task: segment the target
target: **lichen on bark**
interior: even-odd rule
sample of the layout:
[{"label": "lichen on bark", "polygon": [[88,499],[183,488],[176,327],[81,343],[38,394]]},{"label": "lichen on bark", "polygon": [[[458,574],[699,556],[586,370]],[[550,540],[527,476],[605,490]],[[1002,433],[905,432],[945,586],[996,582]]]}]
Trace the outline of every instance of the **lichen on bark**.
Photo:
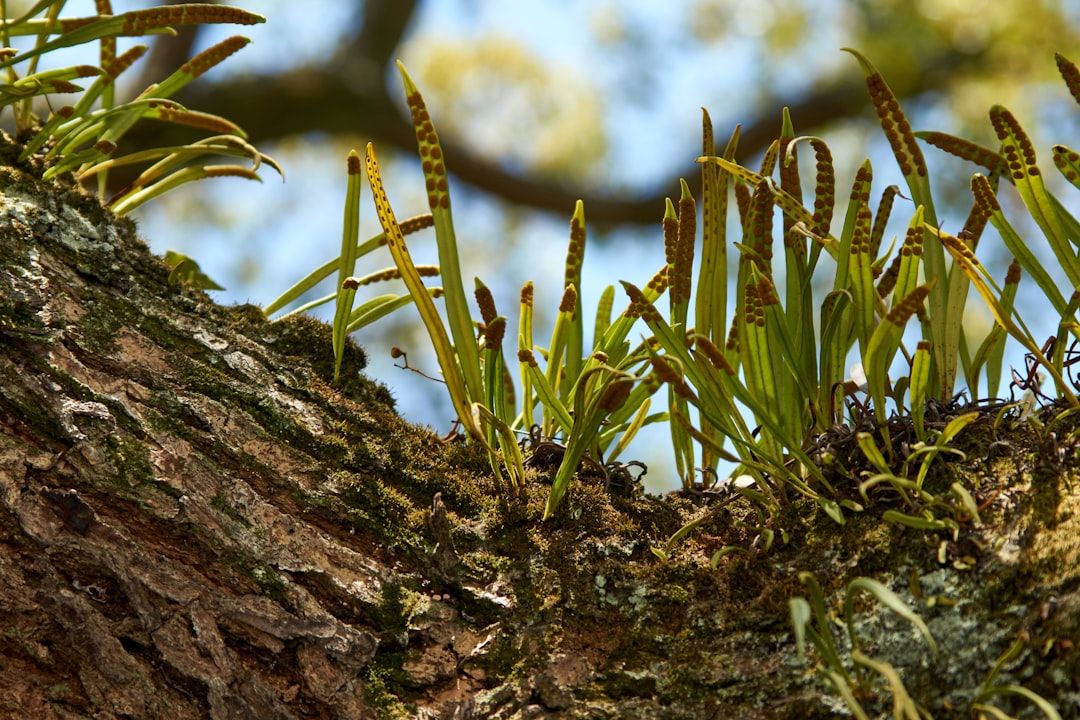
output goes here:
[{"label": "lichen on bark", "polygon": [[[684,498],[618,498],[582,477],[558,516],[542,524],[546,473],[534,468],[525,498],[501,497],[482,452],[401,420],[387,389],[362,375],[364,353],[351,344],[336,388],[328,326],[308,318],[268,324],[256,307],[220,307],[203,294],[168,285],[168,269],[137,238],[132,223],[116,220],[74,185],[41,183],[39,168],[14,161],[17,151],[5,140],[0,154],[0,715],[33,717],[348,718],[386,717],[797,718],[833,716],[837,701],[796,656],[787,600],[805,592],[797,573],[813,571],[833,601],[854,576],[872,576],[896,590],[926,619],[943,652],[934,660],[917,634],[872,603],[861,604],[855,627],[865,652],[900,669],[911,695],[937,717],[963,716],[995,659],[1023,632],[1031,639],[999,680],[1027,686],[1058,705],[1064,717],[1080,712],[1077,648],[1080,614],[1075,422],[1066,418],[1051,430],[980,420],[958,440],[968,459],[941,458],[930,483],[961,481],[984,489],[983,527],[964,526],[957,539],[883,524],[877,505],[838,526],[807,503],[794,502],[772,521],[780,541],[769,552],[730,553],[711,569],[711,554],[724,545],[752,546],[753,509],[738,502],[712,508]],[[704,512],[708,518],[666,563],[649,549]],[[875,713],[888,713],[892,701],[879,687],[862,699]]]}]

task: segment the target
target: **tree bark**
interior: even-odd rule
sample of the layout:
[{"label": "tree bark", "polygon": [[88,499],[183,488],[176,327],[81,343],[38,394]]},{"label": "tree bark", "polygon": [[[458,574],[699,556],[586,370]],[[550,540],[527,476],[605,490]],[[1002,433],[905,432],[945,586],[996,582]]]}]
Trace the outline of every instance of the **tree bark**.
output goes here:
[{"label": "tree bark", "polygon": [[[0,716],[36,718],[831,718],[841,702],[812,671],[821,658],[798,659],[787,600],[807,592],[797,573],[815,573],[837,618],[842,589],[855,576],[872,576],[896,590],[926,621],[941,650],[935,657],[911,626],[860,594],[853,625],[863,653],[896,667],[913,699],[938,717],[966,717],[996,659],[1019,638],[1027,641],[994,681],[1037,691],[1069,718],[1079,714],[1080,510],[1076,488],[1076,422],[1065,416],[1043,425],[984,416],[959,437],[968,459],[938,458],[926,484],[944,497],[953,481],[966,485],[981,505],[981,527],[962,514],[959,534],[911,530],[883,522],[884,495],[838,526],[806,501],[794,500],[766,524],[778,539],[767,551],[755,509],[744,501],[612,496],[587,476],[578,479],[557,518],[541,524],[546,469],[537,467],[524,497],[502,496],[477,448],[404,422],[385,388],[362,376],[363,352],[351,345],[341,386],[333,388],[329,329],[303,317],[271,324],[252,306],[220,307],[200,293],[169,284],[168,270],[136,237],[134,228],[74,186],[40,182],[40,168],[13,161],[18,151],[5,140],[0,148],[0,675]],[[882,682],[867,681],[857,695],[870,714],[891,716],[892,696]],[[662,562],[652,552],[692,517],[704,522]],[[992,702],[1028,718],[1034,706],[1013,693]],[[834,637],[849,668],[851,654],[838,629]],[[750,549],[716,558],[725,545]],[[857,497],[853,480],[839,491]]]}]

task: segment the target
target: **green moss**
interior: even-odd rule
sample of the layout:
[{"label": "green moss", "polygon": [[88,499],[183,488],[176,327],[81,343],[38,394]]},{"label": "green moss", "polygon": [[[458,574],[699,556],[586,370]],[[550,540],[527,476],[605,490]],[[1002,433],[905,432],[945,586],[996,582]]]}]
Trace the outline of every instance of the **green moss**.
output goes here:
[{"label": "green moss", "polygon": [[[332,328],[326,323],[308,316],[291,316],[268,326],[260,313],[258,317],[247,317],[249,327],[258,329],[269,336],[269,344],[276,351],[284,355],[304,358],[324,384],[331,385],[334,377],[334,358],[332,348]],[[341,367],[341,376],[334,388],[345,396],[361,404],[380,404],[391,410],[394,406],[394,399],[389,390],[362,376],[361,372],[367,365],[366,354],[351,338],[347,337]]]},{"label": "green moss", "polygon": [[347,515],[356,527],[389,541],[390,545],[403,544],[417,546],[422,544],[425,529],[422,517],[415,505],[408,497],[379,478],[369,477],[357,480],[342,491],[340,497],[347,508]]},{"label": "green moss", "polygon": [[405,633],[408,627],[408,619],[416,604],[418,595],[393,579],[382,584],[382,596],[380,604],[370,611],[373,626],[392,634]]},{"label": "green moss", "polygon": [[375,712],[378,720],[409,720],[415,717],[415,708],[405,704],[398,697],[388,686],[383,676],[387,669],[378,662],[378,658],[367,670],[367,680],[364,687],[364,699]]},{"label": "green moss", "polygon": [[155,476],[153,466],[147,448],[137,440],[126,435],[118,434],[111,434],[106,437],[103,445],[107,454],[108,465],[112,468],[113,481],[123,486],[134,488],[146,483],[154,483]]}]

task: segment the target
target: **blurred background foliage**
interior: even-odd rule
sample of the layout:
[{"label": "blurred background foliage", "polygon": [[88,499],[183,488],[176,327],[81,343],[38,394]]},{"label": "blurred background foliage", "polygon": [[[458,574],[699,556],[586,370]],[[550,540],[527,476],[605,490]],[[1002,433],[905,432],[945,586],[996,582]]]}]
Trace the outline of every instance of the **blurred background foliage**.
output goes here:
[{"label": "blurred background foliage", "polygon": [[[229,289],[214,296],[223,301],[267,303],[305,273],[338,253],[347,151],[375,142],[388,190],[401,218],[427,210],[395,59],[402,58],[424,93],[445,147],[464,267],[493,287],[501,312],[515,318],[518,289],[527,278],[536,281],[538,322],[558,305],[570,214],[577,198],[584,199],[591,244],[586,256],[583,300],[590,313],[603,286],[625,279],[641,285],[664,260],[659,227],[666,195],[677,197],[679,176],[698,184],[701,106],[710,110],[721,147],[736,124],[743,127],[738,159],[750,167],[779,130],[781,107],[790,106],[797,133],[823,136],[834,151],[841,196],[865,156],[876,163],[875,193],[901,179],[876,126],[859,69],[840,46],[857,47],[873,60],[900,97],[916,129],[941,130],[996,146],[986,111],[995,102],[1014,110],[1048,163],[1051,143],[1076,143],[1078,110],[1054,70],[1053,51],[1080,61],[1080,3],[1050,0],[529,0],[511,3],[494,0],[269,0],[236,3],[268,17],[266,25],[244,29],[256,42],[176,97],[187,106],[230,117],[286,169],[287,181],[262,185],[221,180],[186,187],[138,213],[143,234],[157,251],[178,250],[198,260],[206,273]],[[394,389],[403,414],[445,432],[453,417],[442,387],[411,373],[394,370],[387,349],[396,344],[410,352],[410,363],[431,371],[416,313],[410,309],[356,337],[372,358],[369,372]],[[235,29],[204,27],[156,39],[131,94]],[[937,195],[952,209],[945,219],[955,233],[969,207],[967,179],[974,169],[929,150]],[[174,130],[147,123],[131,135],[132,144],[172,142]],[[413,252],[419,262],[431,262],[435,243],[416,239]],[[364,206],[362,237],[377,232],[375,212]],[[92,13],[92,2],[72,2],[64,14]],[[113,0],[116,12],[157,4]],[[913,208],[897,207],[895,221],[906,224]],[[677,481],[652,471],[661,487]]]}]

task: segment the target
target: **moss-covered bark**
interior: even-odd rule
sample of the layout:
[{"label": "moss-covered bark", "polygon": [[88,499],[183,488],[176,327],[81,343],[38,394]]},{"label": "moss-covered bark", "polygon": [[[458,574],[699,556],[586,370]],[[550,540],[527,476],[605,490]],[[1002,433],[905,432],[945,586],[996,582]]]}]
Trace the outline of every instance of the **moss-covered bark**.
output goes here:
[{"label": "moss-covered bark", "polygon": [[[723,545],[751,546],[753,508],[736,503],[710,508],[687,499],[613,498],[583,479],[554,521],[539,523],[546,488],[539,470],[525,498],[501,498],[475,448],[410,425],[396,416],[389,392],[361,375],[363,353],[352,346],[341,388],[332,388],[328,328],[308,319],[268,324],[255,307],[218,307],[205,296],[168,285],[166,268],[136,239],[130,223],[116,222],[76,188],[39,183],[35,168],[16,164],[8,145],[0,175],[0,701],[0,715],[13,717],[330,718],[402,717],[783,718],[831,717],[840,703],[796,655],[787,601],[806,592],[797,573],[813,571],[833,602],[854,576],[874,577],[897,590],[925,619],[942,650],[935,659],[912,627],[864,600],[855,627],[865,653],[898,668],[912,697],[936,717],[968,717],[972,700],[995,661],[1018,637],[1028,642],[996,681],[1037,691],[1069,717],[1080,713],[1076,640],[1080,635],[1080,517],[1073,474],[1078,458],[1068,418],[1050,429],[981,419],[959,438],[969,460],[939,459],[929,481],[945,487],[959,478],[984,502],[982,528],[965,523],[957,539],[883,524],[887,496],[840,527],[805,503],[795,503],[771,524],[779,539],[769,552],[729,553],[712,569],[708,559]],[[666,563],[649,549],[704,512],[708,518]],[[870,712],[891,712],[891,697],[880,682],[859,697]],[[1033,704],[1006,695],[998,706],[1032,717]]]}]

